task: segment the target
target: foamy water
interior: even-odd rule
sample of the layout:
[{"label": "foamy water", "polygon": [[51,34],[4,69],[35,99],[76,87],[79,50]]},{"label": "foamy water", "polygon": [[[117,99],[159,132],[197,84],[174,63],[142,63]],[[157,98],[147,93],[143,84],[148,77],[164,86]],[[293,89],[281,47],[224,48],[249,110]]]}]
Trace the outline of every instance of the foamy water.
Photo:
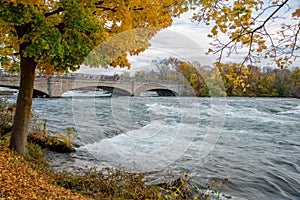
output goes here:
[{"label": "foamy water", "polygon": [[127,97],[120,97],[108,99],[91,98],[83,99],[34,99],[33,107],[40,112],[42,118],[47,118],[47,127],[54,131],[62,131],[67,127],[72,127],[80,134],[76,141],[77,153],[65,155],[54,154],[53,166],[57,169],[87,166],[106,167],[124,166],[131,169],[141,171],[157,171],[158,180],[169,166],[175,174],[185,170],[195,176],[194,181],[195,185],[201,184],[204,180],[229,178],[229,183],[221,190],[227,195],[239,199],[300,199],[300,99],[262,98],[229,98],[225,99],[197,98],[192,98]]}]

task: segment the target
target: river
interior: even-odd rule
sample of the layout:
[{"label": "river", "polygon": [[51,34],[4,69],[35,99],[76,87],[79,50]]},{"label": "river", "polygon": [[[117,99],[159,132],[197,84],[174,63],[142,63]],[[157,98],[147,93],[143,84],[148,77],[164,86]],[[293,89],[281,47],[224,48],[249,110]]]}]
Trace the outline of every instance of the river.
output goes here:
[{"label": "river", "polygon": [[40,119],[47,119],[47,127],[52,131],[64,132],[66,127],[72,127],[79,135],[75,142],[77,152],[70,154],[50,154],[54,159],[51,164],[58,170],[87,166],[106,167],[124,166],[132,170],[164,172],[170,167],[175,175],[181,171],[190,172],[194,176],[193,183],[198,184],[214,179],[228,178],[229,182],[223,187],[221,192],[235,199],[300,199],[300,99],[278,98],[205,98],[183,97],[114,97],[110,98],[75,98],[33,99],[33,110],[40,112]]}]

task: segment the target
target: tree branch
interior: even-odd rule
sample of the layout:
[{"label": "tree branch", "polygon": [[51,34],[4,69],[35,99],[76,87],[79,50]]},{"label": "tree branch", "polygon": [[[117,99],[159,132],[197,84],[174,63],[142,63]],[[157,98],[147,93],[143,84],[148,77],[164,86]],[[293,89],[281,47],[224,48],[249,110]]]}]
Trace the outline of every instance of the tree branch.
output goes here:
[{"label": "tree branch", "polygon": [[54,26],[54,27],[58,29],[61,34],[65,33],[65,23],[61,22],[60,23]]},{"label": "tree branch", "polygon": [[59,8],[51,12],[47,13],[44,14],[44,15],[46,18],[53,15],[58,14],[64,11],[65,11],[65,9],[61,7],[59,7]]},{"label": "tree branch", "polygon": [[[109,8],[111,7],[105,7],[100,5],[96,5],[96,8],[99,8],[104,10],[105,11],[109,10],[108,11],[116,12],[118,10],[117,7]],[[130,10],[137,11],[144,10],[144,8],[142,7],[137,7],[135,6],[134,8],[130,8]]]},{"label": "tree branch", "polygon": [[109,11],[116,12],[117,11],[117,7],[111,8],[98,5],[96,5],[96,8],[99,8],[104,10],[104,11],[108,10]]},{"label": "tree branch", "polygon": [[254,33],[258,30],[264,27],[269,20],[284,6],[288,1],[289,0],[285,0],[281,5],[279,5],[277,9],[272,13],[271,12],[271,16],[270,14],[266,20],[264,20],[263,24],[259,26],[252,31],[250,32],[253,33]]},{"label": "tree branch", "polygon": [[294,43],[294,45],[292,49],[291,56],[295,55],[294,54],[295,49],[297,44],[298,39],[298,35],[300,32],[300,26],[295,34]]},{"label": "tree branch", "polygon": [[[250,58],[251,54],[251,49],[253,45],[254,35],[257,31],[265,27],[266,23],[271,20],[274,16],[280,9],[287,4],[288,0],[285,0],[282,4],[278,5],[278,7],[264,20],[262,24],[251,31],[248,31],[246,27],[245,29],[242,25],[240,34],[233,38],[228,42],[225,44],[223,44],[221,48],[213,52],[215,54],[220,53],[220,55],[218,59],[219,61],[221,60],[224,49],[229,47],[232,43],[236,42],[239,38],[244,36],[246,35],[250,35],[249,48],[249,50],[246,57]],[[259,19],[256,16],[255,20]],[[242,63],[245,63],[245,59],[244,62]],[[266,10],[262,11],[265,12],[265,11]],[[260,13],[259,16],[261,15]]]}]

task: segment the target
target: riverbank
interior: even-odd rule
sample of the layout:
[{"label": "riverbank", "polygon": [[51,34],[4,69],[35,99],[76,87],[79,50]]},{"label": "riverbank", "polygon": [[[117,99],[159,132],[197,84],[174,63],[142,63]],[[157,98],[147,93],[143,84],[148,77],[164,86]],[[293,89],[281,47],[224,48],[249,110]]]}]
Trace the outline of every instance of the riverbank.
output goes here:
[{"label": "riverbank", "polygon": [[[33,115],[33,120],[30,126],[35,132],[29,132],[27,149],[29,154],[25,157],[20,156],[13,151],[9,149],[10,131],[4,131],[0,132],[0,199],[96,199],[166,199],[186,197],[192,193],[188,190],[189,183],[183,180],[175,185],[171,181],[163,187],[156,185],[152,185],[146,184],[143,173],[135,173],[129,172],[123,168],[106,168],[99,170],[92,168],[77,168],[70,171],[67,167],[59,172],[50,167],[47,160],[44,156],[44,151],[53,151],[63,153],[68,153],[76,151],[72,146],[72,142],[76,138],[77,134],[72,132],[72,129],[68,128],[66,135],[58,133],[51,136],[45,126],[45,121],[38,121],[38,116]],[[5,101],[1,101],[0,104],[2,111],[0,117],[4,119],[0,125],[0,130],[4,130],[1,126],[9,126],[11,123],[14,109],[8,109],[13,106]],[[4,112],[10,110],[11,113]]]},{"label": "riverbank", "polygon": [[7,90],[3,90],[5,91],[0,90],[0,96],[10,96],[14,94],[15,92],[16,91]]},{"label": "riverbank", "polygon": [[[182,178],[166,183],[159,185],[149,185],[145,183],[144,174],[131,173],[121,168],[116,169],[108,168],[99,171],[95,169],[81,169],[71,172],[55,172],[49,167],[44,159],[39,146],[34,144],[29,144],[29,154],[27,158],[20,156],[8,148],[9,136],[2,136],[0,139],[0,199],[61,199],[80,200],[103,199],[137,199],[190,199],[191,192],[188,180]],[[209,195],[203,194],[204,200]]]},{"label": "riverbank", "polygon": [[[153,190],[149,190],[150,186],[146,186],[142,180],[142,176],[138,176],[120,171],[112,170],[109,176],[92,169],[86,170],[79,173],[63,172],[54,172],[48,165],[39,146],[31,143],[28,146],[28,157],[24,158],[8,148],[9,140],[10,136],[0,136],[0,199],[59,199],[82,200],[98,199],[101,197],[100,199],[123,199],[128,191],[128,199],[140,199],[136,198],[143,193],[150,197],[153,195],[157,195],[157,191]],[[126,188],[122,187],[125,185],[129,186]],[[137,190],[139,186],[141,191]],[[133,191],[129,191],[131,187]],[[132,198],[134,194],[136,197]]]},{"label": "riverbank", "polygon": [[0,199],[58,199],[87,200],[92,199],[76,193],[75,193],[70,190],[66,189],[55,184],[55,179],[41,170],[32,168],[32,163],[29,162],[9,149],[8,147],[2,146],[0,149]]}]

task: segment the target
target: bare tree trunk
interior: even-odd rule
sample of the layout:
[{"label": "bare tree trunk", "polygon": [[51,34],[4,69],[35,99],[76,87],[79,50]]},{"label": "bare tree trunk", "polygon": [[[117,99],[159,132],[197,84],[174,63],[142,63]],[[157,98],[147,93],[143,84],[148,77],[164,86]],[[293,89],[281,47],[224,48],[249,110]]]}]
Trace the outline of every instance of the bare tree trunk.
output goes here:
[{"label": "bare tree trunk", "polygon": [[35,73],[35,69],[37,64],[32,57],[30,58],[21,56],[21,60],[20,67],[21,68],[19,92],[17,100],[16,109],[10,143],[10,148],[16,151],[23,156],[27,156],[27,143],[28,129],[29,121],[31,117],[32,99],[34,84]]}]

